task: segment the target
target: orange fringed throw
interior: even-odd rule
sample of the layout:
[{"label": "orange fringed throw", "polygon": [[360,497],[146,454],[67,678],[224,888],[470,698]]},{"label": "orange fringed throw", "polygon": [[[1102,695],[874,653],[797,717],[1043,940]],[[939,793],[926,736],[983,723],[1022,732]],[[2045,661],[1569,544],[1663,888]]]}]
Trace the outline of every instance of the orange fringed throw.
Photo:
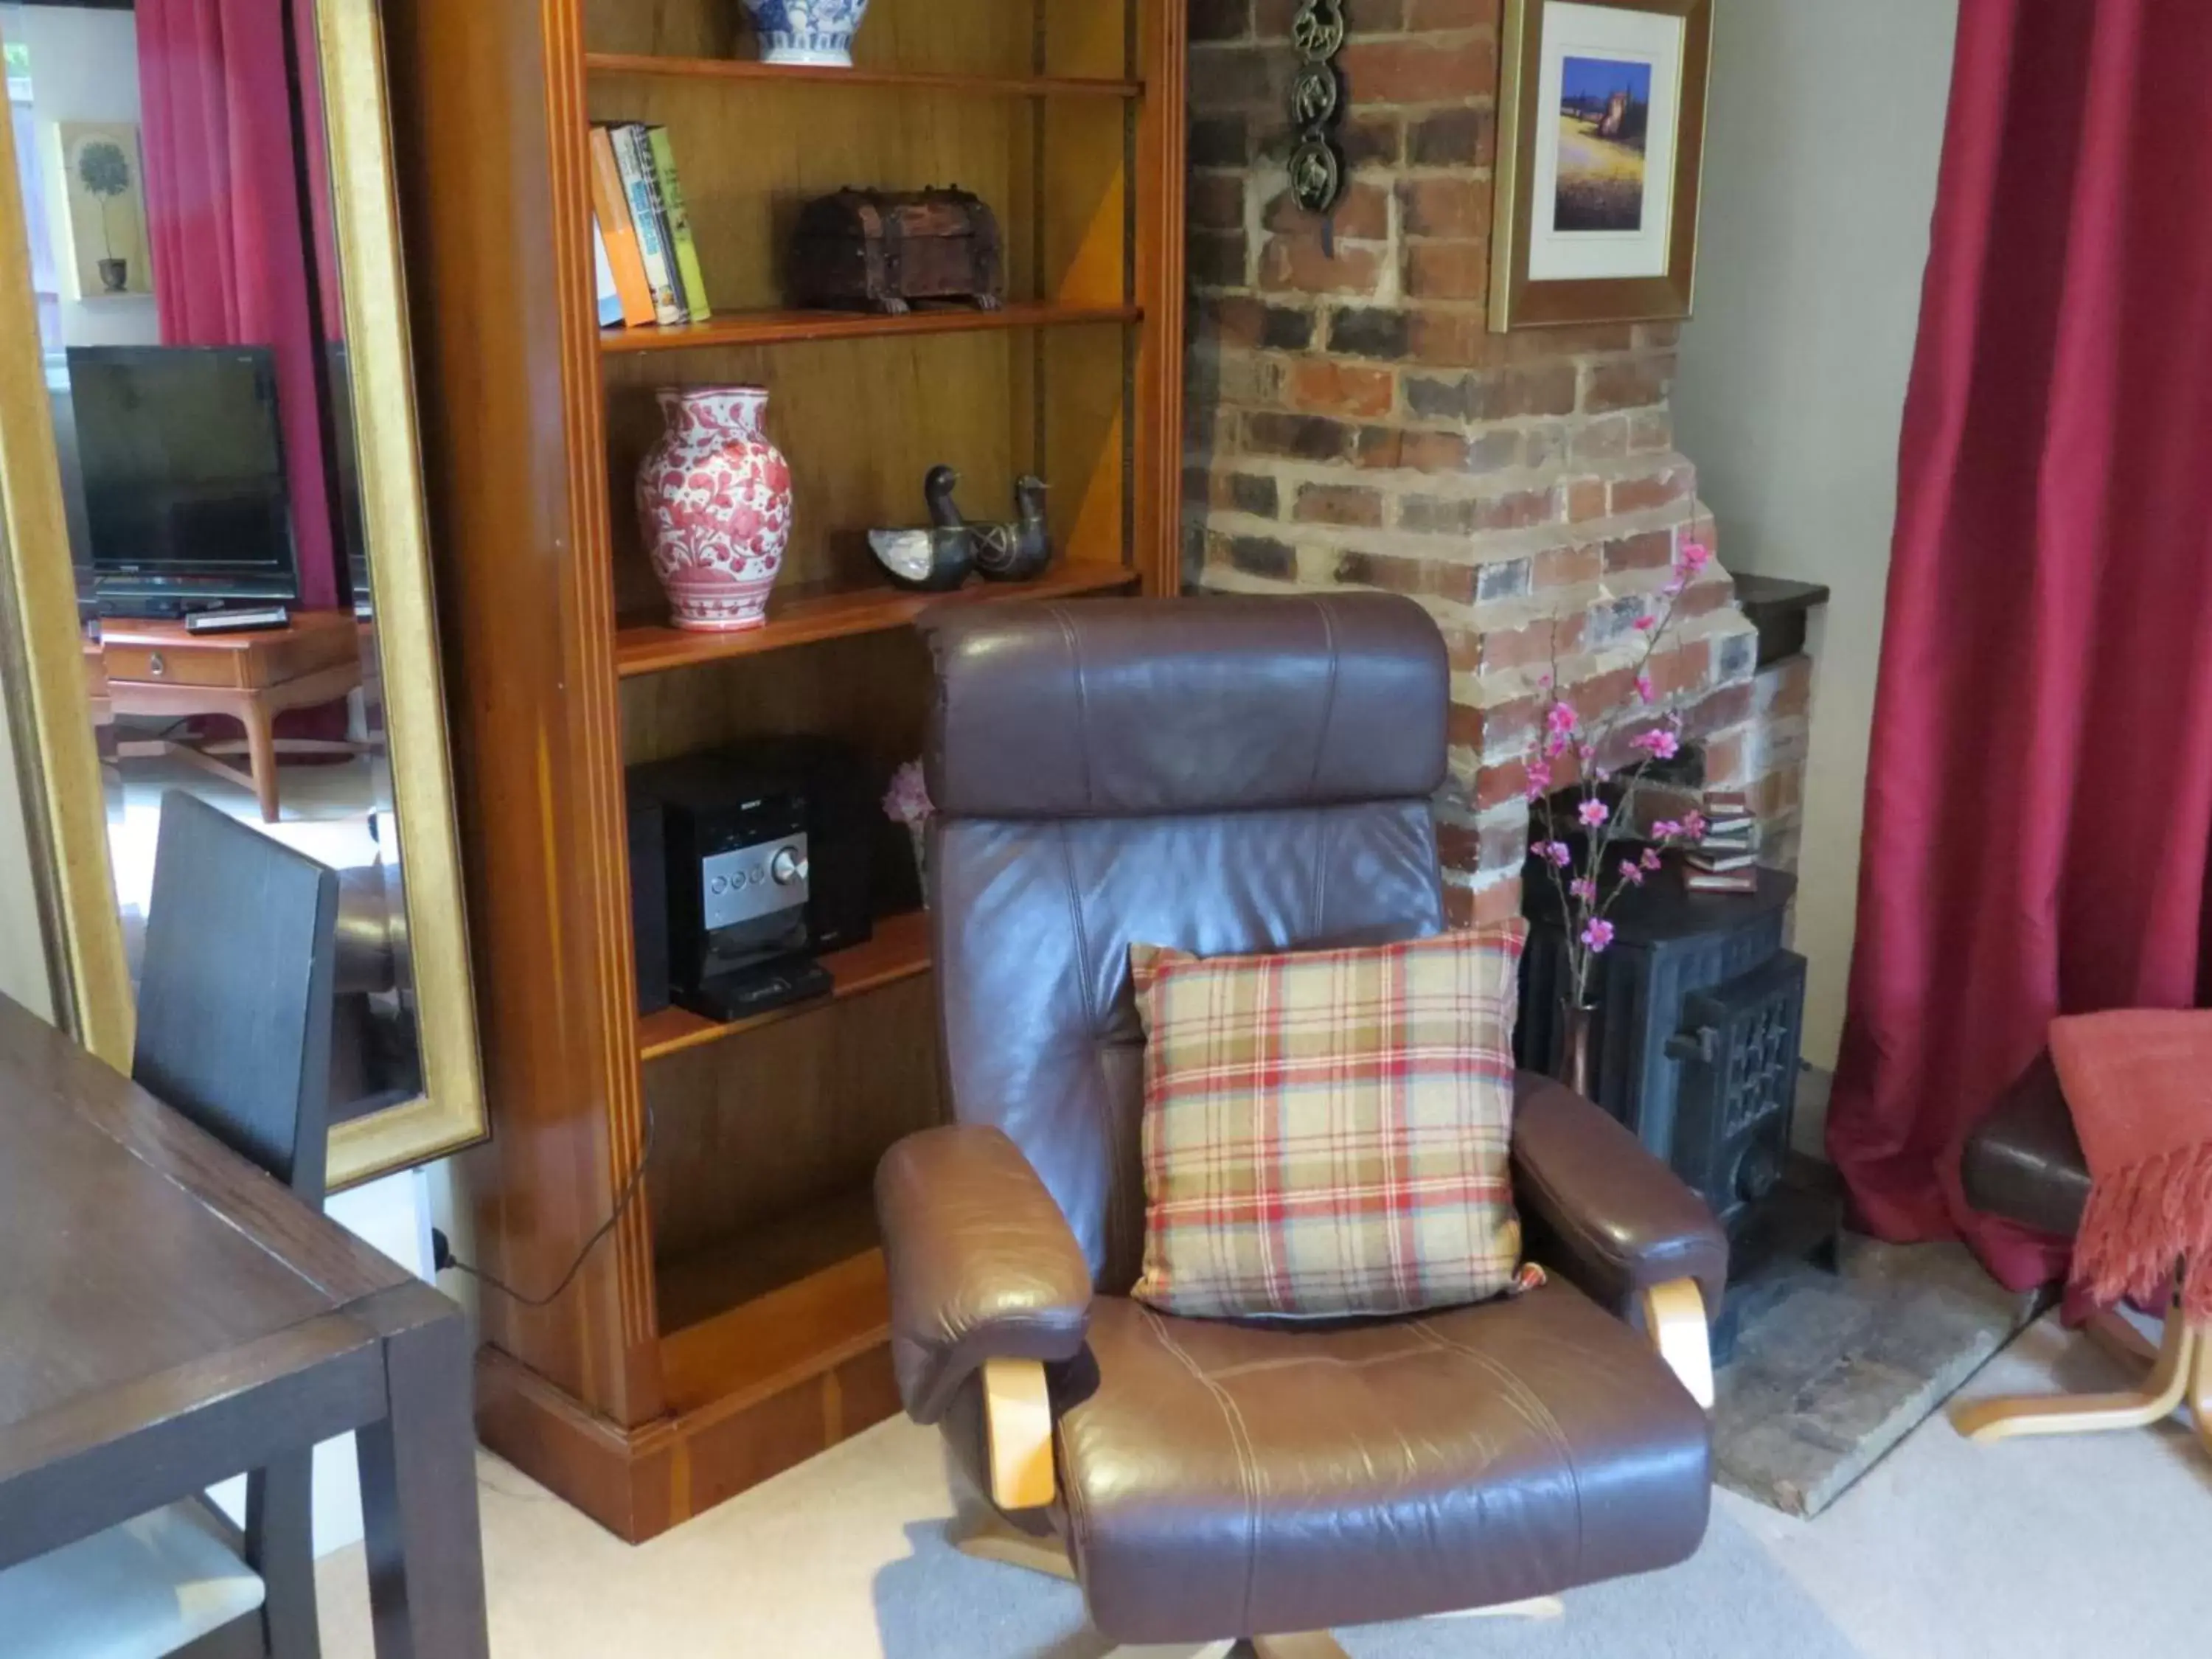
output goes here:
[{"label": "orange fringed throw", "polygon": [[2212,1012],[2126,1011],[2058,1018],[2051,1026],[2051,1053],[2091,1175],[2091,1193],[2075,1249],[2072,1279],[2101,1304],[2154,1298],[2184,1260],[2196,1269],[2185,1280],[2185,1312],[2192,1322],[2212,1322]]}]

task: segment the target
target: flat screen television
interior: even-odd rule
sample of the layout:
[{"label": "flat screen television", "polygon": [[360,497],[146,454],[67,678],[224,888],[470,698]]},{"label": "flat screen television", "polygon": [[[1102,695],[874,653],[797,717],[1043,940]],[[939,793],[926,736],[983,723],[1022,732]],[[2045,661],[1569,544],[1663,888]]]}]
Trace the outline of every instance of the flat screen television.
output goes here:
[{"label": "flat screen television", "polygon": [[173,615],[229,601],[297,602],[299,580],[272,352],[266,347],[71,347],[67,355],[95,600],[100,611],[113,615]]}]

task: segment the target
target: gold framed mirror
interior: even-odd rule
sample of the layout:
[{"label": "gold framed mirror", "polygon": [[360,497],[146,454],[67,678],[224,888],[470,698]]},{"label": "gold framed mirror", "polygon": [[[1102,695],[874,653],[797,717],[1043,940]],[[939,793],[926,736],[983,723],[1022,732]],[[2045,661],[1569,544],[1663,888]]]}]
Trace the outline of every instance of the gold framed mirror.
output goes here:
[{"label": "gold framed mirror", "polygon": [[[0,670],[56,1015],[84,1044],[121,1069],[131,1063],[133,953],[161,790],[182,787],[340,869],[343,893],[329,1170],[333,1190],[441,1156],[483,1138],[486,1123],[425,518],[378,0],[266,0],[265,15],[221,45],[177,33],[197,0],[0,0],[10,118],[0,126]],[[284,626],[228,635],[188,631],[183,612],[247,609],[266,598],[287,604]],[[272,106],[289,109],[290,174],[248,179],[269,149]],[[251,140],[191,155],[210,111]],[[301,246],[251,243],[286,214]],[[208,244],[232,233],[253,258],[216,258]],[[236,290],[204,300],[211,264]],[[222,221],[225,190],[240,196],[237,225]],[[236,439],[180,440],[193,425]]]}]

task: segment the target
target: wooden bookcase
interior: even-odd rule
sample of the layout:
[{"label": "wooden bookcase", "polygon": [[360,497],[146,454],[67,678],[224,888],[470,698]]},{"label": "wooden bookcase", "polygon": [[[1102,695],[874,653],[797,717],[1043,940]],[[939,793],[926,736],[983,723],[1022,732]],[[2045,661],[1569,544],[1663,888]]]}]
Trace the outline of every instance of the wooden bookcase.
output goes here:
[{"label": "wooden bookcase", "polygon": [[[884,766],[919,752],[930,670],[913,621],[931,601],[882,585],[861,537],[869,526],[919,521],[922,472],[949,460],[971,518],[1004,516],[1020,472],[1047,478],[1056,562],[1036,585],[970,588],[939,604],[1177,588],[1185,9],[1176,0],[873,0],[848,71],[759,64],[732,0],[386,0],[399,179],[493,1142],[464,1164],[481,1267],[539,1295],[584,1251],[642,1164],[638,1199],[546,1307],[484,1293],[478,1424],[486,1443],[627,1539],[646,1539],[896,1410],[869,1181],[884,1147],[945,1114],[926,916],[884,917],[870,943],[831,957],[833,997],[728,1026],[678,1011],[635,1015],[623,799],[624,766],[776,731],[838,735]],[[794,471],[797,531],[767,628],[744,635],[688,635],[667,627],[630,506],[634,468],[657,432],[656,386],[739,382],[769,388],[769,429]],[[1010,302],[1001,312],[934,311],[896,318],[787,309],[778,272],[799,204],[847,184],[906,187],[956,182],[992,203],[1006,237]],[[606,118],[655,121],[670,128],[716,316],[696,327],[600,331],[593,304],[586,127]]]}]

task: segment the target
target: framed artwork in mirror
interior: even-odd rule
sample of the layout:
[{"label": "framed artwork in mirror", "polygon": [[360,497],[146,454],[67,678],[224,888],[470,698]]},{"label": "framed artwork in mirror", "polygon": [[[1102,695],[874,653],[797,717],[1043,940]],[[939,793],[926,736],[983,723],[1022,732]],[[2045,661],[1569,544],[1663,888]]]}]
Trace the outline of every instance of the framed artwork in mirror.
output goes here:
[{"label": "framed artwork in mirror", "polygon": [[338,871],[340,892],[328,1173],[332,1190],[455,1152],[487,1133],[415,411],[379,0],[301,0],[187,52],[126,9],[63,19],[0,4],[12,119],[0,129],[0,675],[38,879],[48,978],[57,1017],[94,1054],[128,1070],[160,796],[179,787]]},{"label": "framed artwork in mirror", "polygon": [[1689,316],[1692,303],[1711,28],[1711,0],[1507,0],[1502,47],[1490,323],[1496,331],[1550,325],[1677,319]]},{"label": "framed artwork in mirror", "polygon": [[151,274],[147,252],[138,129],[131,124],[58,121],[52,125],[51,142],[57,195],[65,211],[68,247],[59,264],[68,278],[70,296],[78,300],[151,293]]}]

